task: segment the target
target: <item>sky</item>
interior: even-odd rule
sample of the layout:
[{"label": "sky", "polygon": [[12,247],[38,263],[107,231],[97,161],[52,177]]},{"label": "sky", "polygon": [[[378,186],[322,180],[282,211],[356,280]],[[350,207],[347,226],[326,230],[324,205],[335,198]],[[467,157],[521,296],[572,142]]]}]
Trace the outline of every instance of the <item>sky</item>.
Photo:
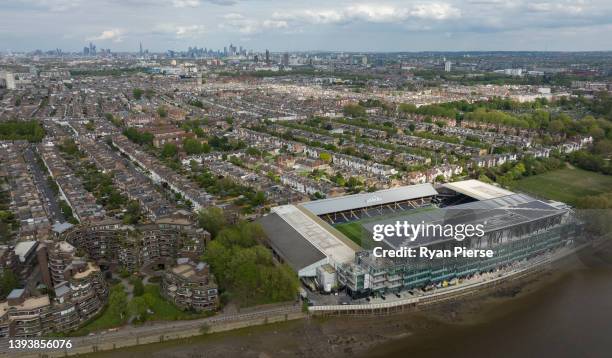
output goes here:
[{"label": "sky", "polygon": [[402,0],[329,1],[313,0],[0,0],[0,51],[28,51],[36,49],[48,50],[58,48],[68,51],[78,51],[91,41],[99,48],[109,48],[114,51],[138,51],[139,43],[151,51],[181,50],[191,46],[221,49],[231,43],[255,50],[288,51],[310,50],[339,51],[464,51],[523,50],[568,51],[612,50],[612,0]]}]

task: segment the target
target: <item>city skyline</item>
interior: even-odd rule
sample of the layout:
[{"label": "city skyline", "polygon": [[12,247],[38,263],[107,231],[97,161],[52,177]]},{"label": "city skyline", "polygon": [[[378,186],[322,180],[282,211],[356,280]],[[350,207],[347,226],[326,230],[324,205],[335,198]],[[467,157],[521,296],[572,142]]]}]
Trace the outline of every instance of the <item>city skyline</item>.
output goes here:
[{"label": "city skyline", "polygon": [[144,48],[156,52],[193,46],[221,49],[231,43],[260,51],[268,48],[272,51],[328,51],[332,50],[377,52],[408,51],[510,51],[521,50],[574,51],[611,50],[612,45],[606,35],[612,27],[612,4],[600,0],[588,1],[538,2],[519,1],[509,4],[493,0],[448,1],[424,2],[417,1],[353,2],[339,1],[332,4],[320,1],[310,3],[286,4],[277,1],[189,0],[130,0],[126,1],[108,0],[98,1],[94,4],[78,0],[38,0],[16,1],[10,0],[0,4],[5,19],[0,27],[0,51],[24,51],[59,48],[69,51],[80,51],[86,43],[93,42],[100,48],[109,48],[115,51],[137,52],[141,41]]}]

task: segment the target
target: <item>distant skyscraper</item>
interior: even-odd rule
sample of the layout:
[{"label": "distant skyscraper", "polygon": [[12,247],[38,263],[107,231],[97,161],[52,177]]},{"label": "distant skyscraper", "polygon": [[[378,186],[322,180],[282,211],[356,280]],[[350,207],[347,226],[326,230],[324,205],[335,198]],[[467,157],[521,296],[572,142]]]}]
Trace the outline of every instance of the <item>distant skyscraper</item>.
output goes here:
[{"label": "distant skyscraper", "polygon": [[90,56],[95,56],[96,54],[96,46],[92,43],[90,41],[89,46],[89,50],[88,52]]},{"label": "distant skyscraper", "polygon": [[445,61],[444,65],[445,71],[446,72],[451,72],[452,64],[452,62],[450,61]]},{"label": "distant skyscraper", "polygon": [[270,63],[270,53],[268,49],[266,49],[265,54],[265,61],[266,63]]},{"label": "distant skyscraper", "polygon": [[281,64],[285,66],[288,66],[289,64],[289,55],[288,53],[284,53],[282,59]]},{"label": "distant skyscraper", "polygon": [[140,42],[139,45],[139,53],[140,57],[143,57],[143,51],[142,42]]}]

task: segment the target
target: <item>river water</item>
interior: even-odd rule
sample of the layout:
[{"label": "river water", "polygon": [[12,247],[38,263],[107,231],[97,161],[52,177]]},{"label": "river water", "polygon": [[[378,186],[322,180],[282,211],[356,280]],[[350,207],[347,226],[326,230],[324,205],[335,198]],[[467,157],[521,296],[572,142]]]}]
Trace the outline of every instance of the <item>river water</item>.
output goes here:
[{"label": "river water", "polygon": [[383,345],[369,352],[366,356],[371,357],[471,357],[612,357],[612,269],[596,268],[588,268],[570,272],[561,277],[553,283],[540,288],[529,295],[511,300],[498,309],[502,311],[492,320],[470,325],[447,325],[439,329],[431,331],[427,336],[415,335]]},{"label": "river water", "polygon": [[[561,273],[557,272],[537,279],[541,284],[515,297],[507,297],[487,303],[474,302],[477,309],[476,320],[443,322],[429,325],[426,329],[410,329],[403,337],[383,343],[358,356],[380,358],[418,357],[467,357],[471,358],[508,357],[546,357],[563,358],[567,357],[612,358],[612,267],[593,267],[587,264]],[[326,346],[325,342],[330,338],[321,329],[303,330],[304,326],[318,326],[308,321],[289,322],[285,325],[265,327],[243,332],[229,332],[181,341],[171,341],[159,344],[140,346],[117,351],[95,354],[91,357],[135,358],[143,357],[152,358],[163,357],[186,358],[233,357],[290,357],[355,356],[345,351],[304,351],[304,346]],[[376,329],[362,328],[367,334],[385,331],[392,334],[402,333],[383,318]],[[347,319],[332,335],[348,336],[352,334],[349,328],[358,322]],[[432,322],[433,317],[424,312],[423,321]],[[397,317],[394,322],[402,321],[404,317]],[[407,320],[420,318],[408,315]],[[332,325],[337,320],[320,325]]]}]

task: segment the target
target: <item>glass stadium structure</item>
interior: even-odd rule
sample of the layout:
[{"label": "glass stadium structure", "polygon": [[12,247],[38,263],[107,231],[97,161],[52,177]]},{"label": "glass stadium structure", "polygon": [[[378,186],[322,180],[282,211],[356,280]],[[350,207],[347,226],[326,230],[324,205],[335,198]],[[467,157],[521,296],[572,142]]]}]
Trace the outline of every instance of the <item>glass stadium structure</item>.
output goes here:
[{"label": "glass stadium structure", "polygon": [[[506,196],[464,204],[422,211],[407,212],[401,216],[390,219],[383,218],[363,224],[363,248],[371,248],[377,246],[392,250],[425,246],[431,250],[453,250],[457,245],[471,249],[492,249],[494,253],[493,257],[476,258],[448,257],[431,259],[418,257],[410,258],[382,258],[374,256],[372,250],[364,250],[356,253],[354,261],[336,266],[340,284],[346,287],[348,293],[355,298],[445,284],[455,279],[468,278],[476,274],[490,271],[514,265],[528,265],[528,259],[554,251],[562,247],[574,245],[580,236],[581,226],[575,218],[571,209],[561,203],[540,201],[524,194],[514,194]],[[391,224],[398,221],[406,221],[413,224],[472,225],[480,224],[484,226],[484,235],[480,237],[474,236],[461,241],[435,233],[412,241],[403,237],[386,237],[382,242],[371,242],[371,236],[374,224]]]}]

